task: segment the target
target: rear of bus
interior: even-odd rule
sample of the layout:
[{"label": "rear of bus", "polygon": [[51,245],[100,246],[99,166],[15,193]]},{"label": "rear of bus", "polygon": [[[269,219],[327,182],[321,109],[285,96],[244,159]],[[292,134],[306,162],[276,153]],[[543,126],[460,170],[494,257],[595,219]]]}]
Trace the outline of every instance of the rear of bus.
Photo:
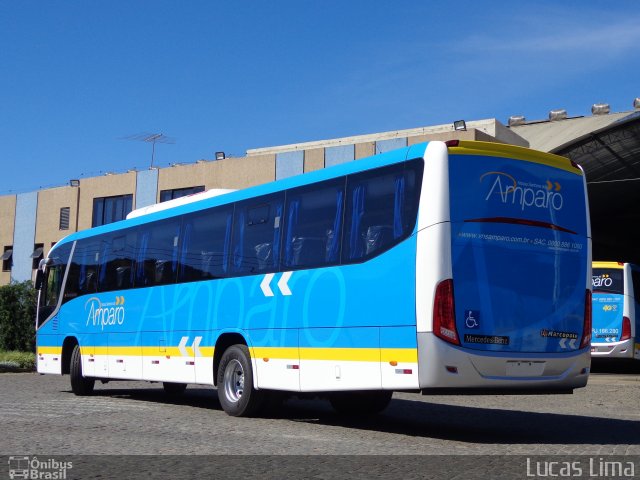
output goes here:
[{"label": "rear of bus", "polygon": [[425,178],[432,162],[448,176],[449,194],[438,199],[424,187],[421,212],[433,201],[442,216],[423,221],[419,248],[429,249],[429,242],[439,242],[440,260],[431,252],[431,259],[418,264],[418,269],[434,269],[431,281],[418,282],[418,286],[431,284],[434,289],[431,299],[432,311],[425,333],[419,333],[420,384],[426,394],[460,389],[469,393],[484,391],[567,392],[586,385],[590,366],[591,303],[590,278],[591,246],[585,178],[581,168],[566,158],[518,147],[496,143],[453,141],[447,143],[447,152],[439,152],[437,146],[425,158]]},{"label": "rear of bus", "polygon": [[593,301],[592,305],[593,319],[593,326],[591,346],[591,354],[593,358],[634,358],[635,302],[633,293],[631,267],[629,263],[607,262],[593,262],[592,279]]}]

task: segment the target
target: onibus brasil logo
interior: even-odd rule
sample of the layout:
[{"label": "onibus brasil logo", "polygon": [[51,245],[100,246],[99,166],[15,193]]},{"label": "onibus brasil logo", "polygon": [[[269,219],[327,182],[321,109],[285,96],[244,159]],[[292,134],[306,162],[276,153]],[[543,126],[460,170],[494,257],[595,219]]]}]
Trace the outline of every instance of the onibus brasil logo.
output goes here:
[{"label": "onibus brasil logo", "polygon": [[85,311],[88,312],[86,326],[91,325],[95,327],[100,327],[103,331],[105,326],[122,325],[125,320],[125,296],[116,296],[115,301],[102,303],[98,297],[92,297],[87,300],[85,304]]},{"label": "onibus brasil logo", "polygon": [[558,182],[554,182],[547,180],[545,184],[539,184],[519,181],[513,176],[507,173],[498,171],[492,171],[484,173],[480,177],[480,183],[487,179],[490,183],[490,189],[484,201],[489,201],[490,198],[498,198],[501,203],[506,204],[519,205],[523,211],[529,207],[549,209],[550,208],[556,211],[562,210],[563,204],[563,197],[560,192],[561,186]]}]

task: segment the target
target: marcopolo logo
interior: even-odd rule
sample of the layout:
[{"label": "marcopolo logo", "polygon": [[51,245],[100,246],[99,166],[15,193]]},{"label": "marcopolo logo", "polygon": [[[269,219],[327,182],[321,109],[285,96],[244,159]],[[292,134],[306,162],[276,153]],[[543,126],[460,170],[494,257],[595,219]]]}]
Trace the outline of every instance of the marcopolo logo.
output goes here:
[{"label": "marcopolo logo", "polygon": [[522,211],[526,208],[538,208],[551,209],[558,211],[562,209],[563,205],[563,197],[560,192],[561,186],[558,182],[554,182],[547,180],[545,184],[539,184],[520,181],[508,173],[496,171],[492,171],[484,173],[480,177],[480,182],[486,182],[489,186],[489,190],[484,200],[497,199],[503,204],[519,205]]},{"label": "marcopolo logo", "polygon": [[105,326],[122,325],[125,320],[125,300],[124,296],[117,296],[115,302],[102,303],[100,299],[96,297],[89,298],[85,304],[85,310],[87,314],[86,326],[91,325],[95,327],[100,327],[103,331]]}]

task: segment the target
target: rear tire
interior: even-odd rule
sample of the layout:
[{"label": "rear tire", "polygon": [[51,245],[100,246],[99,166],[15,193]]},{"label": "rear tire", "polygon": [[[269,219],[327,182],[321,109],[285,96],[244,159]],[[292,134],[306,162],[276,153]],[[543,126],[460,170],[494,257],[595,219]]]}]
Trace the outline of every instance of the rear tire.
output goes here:
[{"label": "rear tire", "polygon": [[392,398],[392,391],[382,391],[337,392],[331,395],[329,399],[332,406],[338,413],[343,415],[360,416],[374,415],[379,413],[385,409],[389,404]]},{"label": "rear tire", "polygon": [[94,391],[95,379],[84,377],[82,371],[82,359],[79,345],[75,344],[71,357],[70,370],[70,380],[72,392],[78,396],[84,396],[89,395]]},{"label": "rear tire", "polygon": [[218,398],[223,409],[228,415],[240,417],[255,415],[263,405],[264,397],[264,392],[254,388],[252,365],[249,351],[246,345],[236,344],[228,348],[222,355],[217,374],[217,382]]}]

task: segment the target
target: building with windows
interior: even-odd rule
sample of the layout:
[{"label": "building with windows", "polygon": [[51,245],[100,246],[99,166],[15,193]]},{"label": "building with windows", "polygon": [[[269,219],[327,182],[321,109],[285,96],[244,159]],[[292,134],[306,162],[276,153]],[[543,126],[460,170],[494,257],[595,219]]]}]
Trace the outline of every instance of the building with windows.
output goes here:
[{"label": "building with windows", "polygon": [[[599,207],[604,200],[597,192],[613,194],[620,205],[635,205],[640,191],[633,180],[640,180],[640,100],[635,99],[633,111],[611,114],[605,109],[594,107],[592,116],[570,117],[560,111],[551,111],[548,120],[528,121],[520,116],[510,117],[508,127],[494,119],[472,121],[427,127],[248,150],[244,157],[232,158],[216,155],[217,159],[197,161],[193,163],[72,180],[69,185],[13,195],[0,196],[0,246],[1,258],[0,285],[32,279],[39,262],[54,244],[69,233],[121,220],[133,210],[211,189],[240,189],[347,162],[425,141],[450,139],[492,141],[513,144],[566,155],[584,166],[590,183],[593,177],[593,195],[590,187],[593,230],[603,236],[601,242],[594,236],[594,258],[604,258],[611,252],[624,253],[626,261],[640,262],[640,255],[630,246],[620,246],[621,237],[615,234],[613,226],[617,225],[615,212]],[[633,206],[620,208],[624,216],[636,215]],[[601,213],[594,217],[594,210]]]}]

